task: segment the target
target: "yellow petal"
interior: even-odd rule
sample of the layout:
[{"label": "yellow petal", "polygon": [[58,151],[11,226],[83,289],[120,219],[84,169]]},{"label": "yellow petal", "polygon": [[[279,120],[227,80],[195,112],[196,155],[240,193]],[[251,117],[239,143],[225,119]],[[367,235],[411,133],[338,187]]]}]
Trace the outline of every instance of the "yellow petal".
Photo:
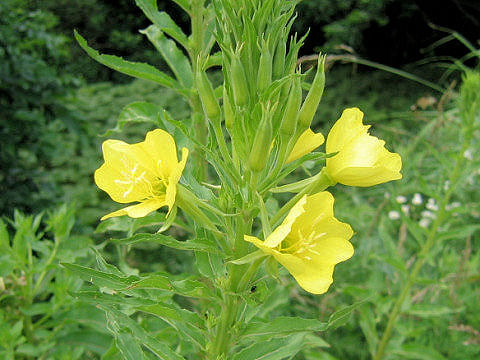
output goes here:
[{"label": "yellow petal", "polygon": [[323,144],[324,140],[324,136],[320,133],[315,133],[309,128],[303,132],[295,144],[291,152],[286,161],[288,163],[298,159],[303,156],[311,152],[318,147]]},{"label": "yellow petal", "polygon": [[324,236],[331,236],[349,239],[353,236],[353,231],[350,225],[339,221],[335,218],[333,209],[334,205],[334,199],[331,193],[324,191],[325,192],[320,192],[307,197],[305,207],[305,212],[298,217],[292,227],[292,231],[291,238],[298,240],[299,235],[303,235],[303,238],[307,238],[314,232],[317,234],[324,234]]},{"label": "yellow petal", "polygon": [[149,214],[149,213],[158,209],[161,207],[166,205],[165,198],[154,198],[156,199],[151,199],[143,202],[139,204],[129,206],[124,208],[108,214],[102,217],[101,220],[104,220],[113,217],[128,215],[130,217],[134,218],[138,218],[143,217]]},{"label": "yellow petal", "polygon": [[400,170],[402,165],[400,155],[388,151],[385,147],[385,142],[375,137],[368,134],[368,127],[362,124],[363,113],[355,108],[344,110],[342,116],[332,128],[328,136],[326,148],[327,153],[338,152],[334,157],[327,158],[326,163],[327,170],[332,179],[345,185],[356,186],[370,186],[401,178]]},{"label": "yellow petal", "polygon": [[333,126],[328,135],[326,145],[326,153],[332,153],[341,151],[344,146],[352,141],[356,137],[362,134],[366,134],[370,126],[363,125],[362,121],[364,113],[357,108],[348,108],[343,111],[341,116]]},{"label": "yellow petal", "polygon": [[290,232],[293,224],[298,217],[305,212],[304,206],[307,200],[307,196],[305,194],[292,208],[284,220],[267,238],[264,243],[264,247],[274,248],[278,246],[287,236]]},{"label": "yellow petal", "polygon": [[168,212],[172,209],[175,201],[176,195],[176,187],[180,179],[182,174],[185,167],[188,156],[188,148],[182,148],[182,159],[172,171],[168,179],[168,184],[166,190],[166,203],[169,209]]},{"label": "yellow petal", "polygon": [[145,141],[141,143],[145,152],[154,162],[154,167],[156,170],[158,176],[163,179],[169,178],[171,174],[177,166],[178,161],[177,158],[177,153],[175,141],[171,135],[165,131],[160,129],[156,129],[149,132],[146,135]]},{"label": "yellow petal", "polygon": [[119,140],[108,140],[102,143],[102,150],[105,162],[95,173],[94,178],[98,187],[108,193],[113,200],[120,203],[128,203],[136,201],[142,201],[151,195],[151,183],[156,179],[155,169],[151,170],[152,163],[148,158],[141,145],[137,144],[131,145]]},{"label": "yellow petal", "polygon": [[317,243],[314,249],[320,255],[309,254],[310,260],[296,256],[292,254],[284,254],[276,251],[273,255],[292,275],[303,289],[314,294],[321,294],[326,292],[333,281],[333,275],[334,267],[337,263],[349,259],[354,253],[353,247],[349,241],[343,238],[331,237],[327,237]]}]

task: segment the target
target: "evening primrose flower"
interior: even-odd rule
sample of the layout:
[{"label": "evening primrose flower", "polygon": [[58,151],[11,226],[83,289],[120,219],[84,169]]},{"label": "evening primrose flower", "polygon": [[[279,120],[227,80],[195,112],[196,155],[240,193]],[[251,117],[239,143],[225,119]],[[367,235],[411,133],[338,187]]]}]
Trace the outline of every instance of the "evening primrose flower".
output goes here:
[{"label": "evening primrose flower", "polygon": [[345,185],[365,187],[403,178],[400,172],[402,165],[400,154],[389,152],[384,146],[386,142],[368,134],[368,130],[370,126],[363,125],[362,121],[363,117],[363,113],[357,108],[349,108],[344,110],[339,120],[334,124],[327,137],[326,148],[327,153],[338,153],[326,160],[326,167],[329,174],[333,180]]},{"label": "evening primrose flower", "polygon": [[309,128],[303,132],[298,139],[288,157],[285,163],[289,163],[300,158],[301,157],[311,152],[318,147],[324,143],[324,136],[320,133],[315,133]]},{"label": "evening primrose flower", "polygon": [[353,235],[352,228],[348,224],[340,222],[334,216],[333,211],[334,197],[328,192],[322,192],[309,196],[305,195],[293,207],[281,225],[276,228],[264,241],[252,236],[245,235],[243,239],[254,244],[266,254],[271,255],[289,271],[303,289],[314,294],[321,294],[326,292],[333,281],[333,273],[335,265],[350,258],[354,252],[352,244],[348,241]]},{"label": "evening primrose flower", "polygon": [[98,187],[108,193],[114,201],[121,203],[139,202],[139,204],[132,205],[106,215],[100,219],[104,220],[111,217],[127,215],[133,218],[145,217],[149,213],[167,205],[170,212],[175,201],[177,184],[183,172],[188,155],[188,149],[182,147],[182,160],[178,162],[176,146],[173,137],[164,130],[157,129],[147,133],[144,141],[134,144],[130,144],[117,140],[107,140],[101,145],[105,162],[100,168],[95,171],[95,181]]}]

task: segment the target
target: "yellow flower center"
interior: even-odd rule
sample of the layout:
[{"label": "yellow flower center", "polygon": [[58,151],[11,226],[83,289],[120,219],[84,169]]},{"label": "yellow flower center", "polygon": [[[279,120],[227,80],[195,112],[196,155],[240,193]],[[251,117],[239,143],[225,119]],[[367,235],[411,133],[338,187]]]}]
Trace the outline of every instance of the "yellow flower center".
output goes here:
[{"label": "yellow flower center", "polygon": [[[313,260],[309,255],[313,254],[318,256],[322,255],[313,249],[317,246],[317,239],[327,234],[325,233],[321,233],[316,231],[312,231],[307,237],[297,228],[296,236],[292,238],[291,233],[279,246],[278,251],[283,253],[287,253],[301,257],[306,260]],[[281,248],[284,243],[286,246],[285,248]]]},{"label": "yellow flower center", "polygon": [[[132,168],[125,156],[121,160],[126,170],[119,171],[123,178],[114,180],[116,184],[128,186],[127,190],[122,194],[125,199],[134,189],[140,193],[144,194],[145,196],[144,200],[155,198],[163,194],[165,194],[168,183],[167,179],[163,177],[153,175],[140,167],[139,164],[135,164]],[[158,159],[157,164],[158,173],[163,175],[162,168],[162,161]]]}]

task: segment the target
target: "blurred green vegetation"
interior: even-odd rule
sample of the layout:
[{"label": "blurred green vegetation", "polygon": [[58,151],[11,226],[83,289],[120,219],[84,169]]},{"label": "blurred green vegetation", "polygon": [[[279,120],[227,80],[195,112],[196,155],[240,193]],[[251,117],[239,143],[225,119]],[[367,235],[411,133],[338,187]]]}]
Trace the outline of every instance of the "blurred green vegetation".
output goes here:
[{"label": "blurred green vegetation", "polygon": [[[135,101],[149,101],[164,107],[178,120],[188,115],[187,105],[178,95],[155,84],[116,74],[89,59],[71,38],[75,27],[98,49],[164,68],[163,62],[138,31],[149,23],[131,1],[103,2],[98,0],[50,1],[2,0],[0,4],[0,133],[2,137],[0,155],[0,214],[5,218],[0,223],[0,245],[2,249],[0,272],[0,352],[5,359],[32,358],[45,354],[45,359],[98,359],[111,342],[103,312],[87,304],[73,302],[69,293],[80,290],[80,282],[65,274],[59,263],[94,259],[103,265],[101,256],[87,248],[108,238],[136,230],[142,223],[128,219],[113,219],[98,228],[94,239],[88,236],[97,225],[99,217],[112,209],[112,202],[94,186],[92,173],[101,163],[101,134],[115,127],[123,107]],[[274,314],[291,314],[324,319],[335,310],[359,300],[369,299],[344,327],[325,333],[325,340],[331,347],[324,351],[304,354],[304,360],[368,359],[376,347],[398,290],[420,245],[415,235],[431,223],[443,189],[459,146],[460,129],[456,90],[460,81],[459,70],[452,73],[453,89],[443,94],[386,72],[373,71],[350,64],[335,64],[328,73],[325,95],[312,127],[325,133],[345,107],[358,106],[366,113],[366,120],[380,137],[404,158],[403,181],[365,189],[341,187],[335,189],[337,217],[350,223],[357,233],[353,240],[356,254],[352,260],[336,267],[334,287],[323,297],[315,297],[300,291],[287,274],[282,272],[280,286],[272,280],[265,285],[277,289],[271,299]],[[388,359],[476,359],[480,353],[479,270],[480,167],[478,133],[466,156],[468,161],[457,190],[449,205],[449,217],[439,233],[444,238],[427,262],[418,286],[408,300],[392,341],[395,351]],[[391,8],[400,9],[402,17],[419,19],[417,3],[389,0],[367,1],[323,1],[305,0],[300,4],[296,30],[302,34],[309,26],[313,29],[304,54],[309,54],[316,46],[332,50],[341,43],[350,46],[366,57],[375,53],[367,38],[374,28],[386,29],[392,20]],[[152,245],[143,245],[132,248],[108,246],[101,253],[126,272],[167,270],[175,274],[191,271],[192,256]],[[135,124],[109,136],[135,142],[141,139],[148,127]],[[182,27],[188,27],[187,20],[172,3],[159,2],[160,9],[166,9]],[[414,46],[413,59],[403,55],[402,62],[417,60],[421,46],[429,45],[424,37]],[[441,78],[444,68],[418,68],[432,78]],[[43,281],[36,285],[24,283],[33,274],[45,273]],[[146,223],[164,221],[154,215]],[[10,254],[14,251],[23,254],[19,259]],[[178,238],[184,236],[180,230],[173,230]],[[57,207],[66,202],[73,207]]]}]

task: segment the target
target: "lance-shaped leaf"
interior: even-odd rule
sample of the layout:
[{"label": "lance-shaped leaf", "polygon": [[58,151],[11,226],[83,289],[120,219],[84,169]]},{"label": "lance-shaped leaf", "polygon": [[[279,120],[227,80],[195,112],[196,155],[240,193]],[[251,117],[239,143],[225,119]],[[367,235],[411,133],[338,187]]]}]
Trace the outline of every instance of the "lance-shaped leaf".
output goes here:
[{"label": "lance-shaped leaf", "polygon": [[139,32],[146,35],[150,41],[160,53],[182,85],[183,85],[187,88],[191,88],[193,84],[193,75],[189,60],[187,58],[182,51],[178,49],[174,41],[167,38],[159,27],[155,25],[152,25],[147,28]]},{"label": "lance-shaped leaf", "polygon": [[234,360],[272,360],[291,359],[296,354],[304,348],[304,340],[305,334],[295,334],[283,338],[279,338],[268,341],[255,342],[251,345],[236,353],[232,358]]},{"label": "lance-shaped leaf", "polygon": [[152,123],[160,127],[159,114],[162,110],[161,106],[151,103],[138,101],[140,102],[134,102],[125,106],[122,110],[118,118],[115,128],[109,130],[102,136],[108,136],[112,133],[121,131],[126,124],[131,123]]},{"label": "lance-shaped leaf", "polygon": [[79,44],[87,53],[91,57],[98,62],[114,70],[118,71],[127,75],[156,82],[166,87],[174,89],[182,93],[181,89],[176,80],[150,65],[143,63],[133,62],[127,61],[118,56],[101,54],[96,50],[88,46],[87,42],[76,30],[74,33],[76,39]]},{"label": "lance-shaped leaf", "polygon": [[167,290],[186,297],[191,297],[211,299],[215,298],[210,289],[203,283],[197,280],[187,278],[176,280],[171,276],[164,274],[160,275],[156,274],[157,275],[152,275],[132,283],[127,289],[146,289]]},{"label": "lance-shaped leaf", "polygon": [[157,4],[157,0],[135,0],[136,4],[152,22],[155,25],[182,45],[185,49],[189,49],[187,36],[183,33],[181,29],[171,18],[167,13],[158,11]]},{"label": "lance-shaped leaf", "polygon": [[329,325],[316,319],[307,319],[296,317],[278,317],[271,321],[267,321],[263,322],[257,321],[250,323],[242,334],[242,339],[249,338],[256,341],[261,341],[277,337],[283,337],[295,333],[318,331],[325,331]]},{"label": "lance-shaped leaf", "polygon": [[130,245],[142,242],[151,242],[155,243],[176,249],[181,250],[190,250],[207,252],[214,253],[220,252],[215,243],[205,238],[196,238],[191,240],[183,241],[179,241],[174,238],[173,237],[157,233],[158,234],[141,233],[133,236],[133,237],[122,239],[113,239],[112,241],[115,243],[119,243],[125,245]]},{"label": "lance-shaped leaf", "polygon": [[166,360],[185,360],[185,358],[170,349],[168,345],[159,341],[145,330],[135,321],[123,313],[110,306],[106,306],[99,304],[98,306],[106,312],[110,325],[111,323],[111,331],[115,334],[121,329],[128,328],[136,339],[140,343],[154,353],[159,359]]},{"label": "lance-shaped leaf", "polygon": [[205,336],[203,330],[203,320],[196,314],[187,310],[176,307],[172,305],[159,303],[154,305],[139,307],[138,309],[144,312],[151,314],[160,318],[166,322],[185,337],[192,343],[201,349],[205,349]]}]

